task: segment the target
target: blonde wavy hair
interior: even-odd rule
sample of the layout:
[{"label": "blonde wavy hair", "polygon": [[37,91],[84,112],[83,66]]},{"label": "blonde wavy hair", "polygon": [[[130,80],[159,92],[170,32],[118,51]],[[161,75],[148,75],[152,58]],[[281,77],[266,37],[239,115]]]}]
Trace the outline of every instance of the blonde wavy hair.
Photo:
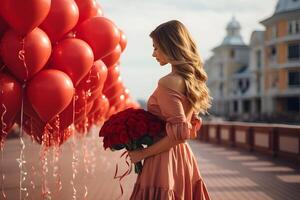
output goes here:
[{"label": "blonde wavy hair", "polygon": [[177,74],[184,78],[186,86],[186,95],[191,105],[197,113],[201,113],[205,114],[211,106],[212,97],[210,97],[209,90],[206,84],[207,79],[207,75],[204,69],[203,64],[201,60],[195,43],[186,27],[180,22],[176,20],[171,20],[160,25],[154,30],[150,33],[150,37],[155,41],[162,52],[167,58],[169,63],[173,66]]}]

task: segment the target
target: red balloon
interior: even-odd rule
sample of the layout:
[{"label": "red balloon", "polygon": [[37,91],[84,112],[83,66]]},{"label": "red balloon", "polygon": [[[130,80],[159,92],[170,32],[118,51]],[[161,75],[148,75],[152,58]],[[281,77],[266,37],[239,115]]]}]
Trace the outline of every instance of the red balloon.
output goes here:
[{"label": "red balloon", "polygon": [[[95,58],[95,60],[101,59],[102,58],[110,53],[115,49],[118,44],[120,40],[120,34],[118,29],[114,24],[113,22],[106,18],[102,17],[93,17],[91,18],[86,20],[78,26],[77,30],[76,37],[81,39],[85,41],[90,45],[93,50]],[[98,28],[95,27],[100,27]]]},{"label": "red balloon", "polygon": [[[42,69],[47,62],[51,54],[51,44],[49,38],[41,29],[37,28],[30,32],[24,39],[24,48],[22,46],[22,37],[18,35],[15,31],[11,30],[7,31],[3,37],[1,43],[0,49],[2,58],[4,62],[10,71],[21,81],[29,80],[33,76]],[[19,56],[22,49],[24,49],[24,63]]]},{"label": "red balloon", "polygon": [[97,3],[97,12],[96,16],[101,16],[99,17],[103,16],[103,12],[102,8],[98,2]]},{"label": "red balloon", "polygon": [[74,94],[74,88],[71,80],[68,75],[61,71],[52,69],[48,69],[42,71],[35,76],[28,84],[27,89],[27,96],[34,109],[40,117],[43,122],[48,122],[54,117],[61,112],[68,106],[72,99]]},{"label": "red balloon", "polygon": [[100,60],[96,61],[95,61],[93,66],[90,71],[80,82],[76,89],[80,90],[89,91],[92,93],[96,90],[100,89],[102,91],[105,80],[106,80],[108,71],[106,65]]},{"label": "red balloon", "polygon": [[19,33],[20,33],[24,36],[25,35],[41,24],[48,14],[50,9],[51,0],[0,0],[0,10],[2,14],[3,17],[11,27]]},{"label": "red balloon", "polygon": [[78,7],[79,11],[79,17],[78,24],[79,24],[87,19],[88,19],[97,15],[98,10],[98,6],[96,1],[94,0],[75,0],[76,3]]},{"label": "red balloon", "polygon": [[122,30],[118,30],[120,31],[120,42],[119,43],[121,47],[121,48],[122,53],[125,49],[127,45],[127,38],[123,31]]},{"label": "red balloon", "polygon": [[4,138],[6,134],[14,123],[15,122],[15,118],[21,107],[22,96],[21,91],[21,87],[19,83],[10,76],[2,73],[0,73],[0,140]]},{"label": "red balloon", "polygon": [[106,118],[107,113],[109,109],[109,102],[105,95],[102,95],[100,99],[99,97],[100,102],[99,104],[101,105],[100,109],[96,111],[93,115],[93,120],[98,124],[99,124],[105,120]]},{"label": "red balloon", "polygon": [[90,116],[94,114],[96,112],[101,109],[102,103],[102,99],[101,97],[96,99],[92,102],[92,107],[89,113],[88,112],[88,116]]},{"label": "red balloon", "polygon": [[8,25],[2,17],[0,15],[0,40],[4,34],[9,27]]},{"label": "red balloon", "polygon": [[[62,111],[59,115],[60,119],[60,125],[62,129],[66,128],[67,127],[73,123],[79,122],[83,117],[89,113],[93,105],[93,101],[88,101],[90,100],[86,99],[84,95],[78,94],[75,99],[75,105],[72,99],[72,101],[68,106],[67,108]],[[74,121],[73,120],[73,114],[74,116]]]},{"label": "red balloon", "polygon": [[108,69],[107,77],[105,82],[104,84],[103,91],[104,91],[110,88],[113,84],[115,82],[119,79],[120,75],[119,65],[115,65],[109,68]]},{"label": "red balloon", "polygon": [[40,27],[47,33],[51,41],[54,42],[58,40],[73,28],[74,28],[77,23],[79,16],[79,11],[77,6],[74,0],[52,0],[51,2],[51,6],[50,11],[48,15],[41,25]]},{"label": "red balloon", "polygon": [[111,103],[111,99],[114,99],[115,97],[119,97],[120,95],[124,93],[124,86],[121,79],[119,79],[117,80],[111,84],[108,88],[104,88],[103,92],[108,99],[109,99],[110,103],[110,105],[114,105],[115,104]]},{"label": "red balloon", "polygon": [[105,64],[108,67],[110,67],[116,64],[119,60],[121,53],[121,46],[118,44],[114,50],[109,54],[101,59]]},{"label": "red balloon", "polygon": [[[26,115],[24,115],[23,119],[23,124],[22,126],[24,131],[34,139],[38,144],[42,144],[42,143],[48,147],[55,145],[60,145],[64,143],[73,133],[74,132],[72,128],[73,127],[68,127],[64,129],[63,129],[55,124],[56,123],[53,119],[53,121],[48,123],[47,125],[40,121],[36,121],[32,118]],[[46,134],[48,134],[48,137],[42,137]]]},{"label": "red balloon", "polygon": [[[5,66],[0,56],[0,72],[4,71],[5,68]],[[1,55],[0,55],[1,56]]]},{"label": "red balloon", "polygon": [[93,65],[94,59],[93,52],[87,43],[79,39],[73,38],[69,38],[71,39],[66,39],[58,43],[56,47],[54,48],[49,66],[52,68],[60,70],[64,72],[69,75],[72,80],[74,85],[77,86],[81,80],[85,77],[90,70]]},{"label": "red balloon", "polygon": [[[42,142],[42,138],[41,137],[39,138],[38,136],[42,136],[43,131],[44,129],[45,123],[40,120],[39,120],[27,115],[25,112],[23,115],[23,120],[22,127],[25,132],[29,135],[33,137],[33,139],[34,139],[40,143]],[[21,126],[20,118],[19,120],[18,118],[17,123]]]},{"label": "red balloon", "polygon": [[33,108],[30,102],[29,101],[27,96],[25,95],[24,99],[23,100],[23,111],[25,115],[33,119],[38,122],[42,122],[42,121],[39,116]]}]

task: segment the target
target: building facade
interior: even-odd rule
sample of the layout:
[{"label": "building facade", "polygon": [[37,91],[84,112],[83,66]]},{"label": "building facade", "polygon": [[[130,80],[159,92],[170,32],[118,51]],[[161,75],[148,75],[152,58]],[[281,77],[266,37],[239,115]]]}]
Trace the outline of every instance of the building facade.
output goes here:
[{"label": "building facade", "polygon": [[266,27],[265,36],[264,75],[265,73],[264,84],[265,93],[263,97],[266,105],[263,111],[271,115],[282,115],[283,117],[296,118],[300,116],[300,0],[279,0],[276,7],[274,14],[261,22]]},{"label": "building facade", "polygon": [[276,120],[284,119],[288,121],[300,121],[300,0],[279,0],[272,16],[260,22],[265,26],[265,31],[254,31],[251,35],[250,44],[246,45],[240,35],[240,25],[234,17],[227,25],[227,34],[220,45],[213,49],[213,54],[205,63],[205,68],[209,76],[208,85],[214,98],[211,112],[216,115],[223,116],[228,119],[239,120],[251,120],[278,119]]},{"label": "building facade", "polygon": [[249,88],[249,74],[244,73],[248,71],[249,47],[244,43],[243,39],[240,34],[241,27],[238,21],[233,17],[226,27],[227,33],[223,40],[221,44],[213,49],[213,56],[208,59],[205,63],[205,68],[208,74],[208,86],[210,89],[213,99],[212,114],[217,115],[229,117],[237,116],[239,113],[243,113],[243,102],[241,98],[238,98],[244,94]]}]

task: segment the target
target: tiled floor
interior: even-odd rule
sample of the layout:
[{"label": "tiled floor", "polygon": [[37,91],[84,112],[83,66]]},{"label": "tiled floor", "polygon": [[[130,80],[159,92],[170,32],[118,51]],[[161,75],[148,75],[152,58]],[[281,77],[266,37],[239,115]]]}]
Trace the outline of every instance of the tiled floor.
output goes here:
[{"label": "tiled floor", "polygon": [[300,166],[293,163],[277,159],[257,153],[250,153],[240,149],[230,148],[194,141],[190,143],[196,157],[198,158],[200,171],[206,183],[212,199],[219,200],[285,200],[300,200]]},{"label": "tiled floor", "polygon": [[[48,197],[45,193],[44,199],[65,200],[73,199],[104,200],[112,200],[117,199],[120,195],[119,181],[113,179],[115,171],[115,164],[119,161],[120,172],[126,170],[125,161],[120,161],[120,152],[116,152],[104,151],[97,136],[95,134],[88,137],[84,140],[77,141],[72,139],[62,146],[59,155],[59,161],[55,162],[55,151],[49,151],[47,157],[47,163],[42,161],[41,146],[32,143],[28,138],[24,137],[25,145],[24,154],[26,163],[24,163],[23,171],[27,173],[22,185],[27,191],[22,192],[22,199],[30,199],[32,200],[43,199],[41,195],[43,186],[47,186],[48,190]],[[279,160],[275,160],[270,157],[237,149],[223,147],[191,140],[190,144],[199,163],[200,170],[213,200],[300,200],[300,167],[294,164]],[[2,192],[6,195],[6,199],[11,200],[15,200],[20,199],[20,169],[16,160],[20,155],[21,144],[19,139],[11,139],[6,142],[5,148],[1,160],[1,168],[0,181],[3,188]],[[122,180],[122,185],[124,189],[124,195],[119,199],[128,199],[132,189],[136,177],[133,173]],[[0,200],[5,199],[0,190]],[[25,198],[27,192],[29,197]]]}]

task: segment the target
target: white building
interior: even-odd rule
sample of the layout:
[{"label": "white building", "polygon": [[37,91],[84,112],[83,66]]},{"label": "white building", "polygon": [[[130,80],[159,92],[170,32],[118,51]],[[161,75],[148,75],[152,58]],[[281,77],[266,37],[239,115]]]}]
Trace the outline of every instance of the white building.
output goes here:
[{"label": "white building", "polygon": [[250,82],[249,81],[250,74],[248,72],[249,51],[249,47],[244,43],[243,39],[240,34],[241,27],[238,21],[233,17],[226,27],[227,34],[220,45],[213,49],[213,56],[208,59],[205,63],[205,68],[208,74],[208,86],[212,94],[213,100],[213,105],[211,111],[214,114],[218,115],[231,117],[243,112],[243,102],[239,97],[248,90]]}]

